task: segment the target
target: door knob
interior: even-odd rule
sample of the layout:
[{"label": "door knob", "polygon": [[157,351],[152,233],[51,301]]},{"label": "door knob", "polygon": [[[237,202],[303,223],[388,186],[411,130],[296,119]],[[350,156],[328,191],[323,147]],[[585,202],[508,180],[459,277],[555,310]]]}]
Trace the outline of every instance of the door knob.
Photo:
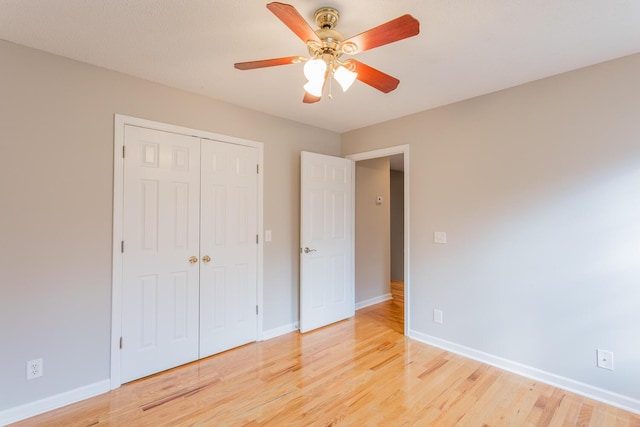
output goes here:
[{"label": "door knob", "polygon": [[207,255],[205,255],[204,257],[203,255],[202,261],[205,263],[209,263],[211,261],[211,257]]},{"label": "door knob", "polygon": [[192,264],[194,264],[198,262],[198,258],[195,256],[191,256],[189,259],[189,263]]},{"label": "door knob", "polygon": [[304,253],[316,252],[316,249],[311,249],[307,247],[304,248]]}]

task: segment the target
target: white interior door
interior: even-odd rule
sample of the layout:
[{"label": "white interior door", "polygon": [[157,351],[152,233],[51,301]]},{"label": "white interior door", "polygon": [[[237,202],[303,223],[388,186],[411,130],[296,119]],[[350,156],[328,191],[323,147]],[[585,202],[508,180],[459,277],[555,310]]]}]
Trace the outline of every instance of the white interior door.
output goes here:
[{"label": "white interior door", "polygon": [[198,325],[199,309],[199,249],[200,143],[198,138],[126,125],[125,129],[126,153],[124,163],[123,268],[122,309],[122,362],[121,381],[126,382],[197,359],[199,343]]},{"label": "white interior door", "polygon": [[200,282],[200,358],[204,357],[242,345],[257,339],[257,194],[257,152],[256,148],[207,140],[202,140],[201,229],[201,246],[202,260]]},{"label": "white interior door", "polygon": [[353,228],[354,217],[353,196],[353,161],[346,159],[306,152],[302,152],[301,159],[301,245],[300,324],[300,332],[306,332],[352,316],[355,311]]}]

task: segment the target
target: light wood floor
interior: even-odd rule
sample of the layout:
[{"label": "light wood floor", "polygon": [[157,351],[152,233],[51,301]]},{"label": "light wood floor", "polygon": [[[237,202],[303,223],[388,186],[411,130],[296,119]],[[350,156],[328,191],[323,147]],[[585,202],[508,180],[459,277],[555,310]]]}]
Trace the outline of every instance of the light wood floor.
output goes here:
[{"label": "light wood floor", "polygon": [[127,384],[114,391],[16,424],[22,426],[87,426],[106,425],[129,426],[308,426],[640,426],[639,416],[482,364],[406,338],[402,334],[402,295],[398,294],[395,299],[359,310],[354,318],[305,334],[291,333],[268,341],[252,344],[144,379]]}]

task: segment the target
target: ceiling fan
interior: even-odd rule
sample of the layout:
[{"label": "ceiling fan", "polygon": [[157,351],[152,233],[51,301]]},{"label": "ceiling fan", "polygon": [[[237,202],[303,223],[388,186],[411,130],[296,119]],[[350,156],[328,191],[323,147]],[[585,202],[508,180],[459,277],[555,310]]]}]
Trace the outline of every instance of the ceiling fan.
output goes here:
[{"label": "ceiling fan", "polygon": [[313,18],[320,29],[314,30],[293,6],[273,1],[265,6],[307,45],[310,57],[293,56],[237,63],[233,66],[240,70],[246,70],[305,62],[304,73],[308,81],[305,85],[304,103],[314,103],[320,101],[327,81],[330,75],[340,84],[345,92],[356,79],[385,93],[390,92],[397,88],[400,80],[354,59],[341,60],[343,54],[352,55],[417,35],[419,31],[419,22],[409,14],[404,15],[354,36],[345,39],[335,28],[339,20],[339,11],[330,7],[319,8]]}]

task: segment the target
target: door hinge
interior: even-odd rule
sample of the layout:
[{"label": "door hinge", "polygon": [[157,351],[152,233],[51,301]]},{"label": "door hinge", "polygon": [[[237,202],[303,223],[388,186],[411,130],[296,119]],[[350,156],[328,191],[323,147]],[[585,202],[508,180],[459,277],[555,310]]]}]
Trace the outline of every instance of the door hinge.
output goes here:
[{"label": "door hinge", "polygon": [[258,305],[256,305],[256,314],[257,316],[259,312],[258,308]]},{"label": "door hinge", "polygon": [[126,149],[124,145],[123,144],[122,151],[122,157],[125,158]]},{"label": "door hinge", "polygon": [[259,242],[259,236],[260,235],[256,234],[256,244],[260,243]]},{"label": "door hinge", "polygon": [[256,165],[256,171],[258,175],[259,173],[259,164]]},{"label": "door hinge", "polygon": [[119,348],[122,349],[123,347],[123,337],[120,337],[119,344]]},{"label": "door hinge", "polygon": [[121,241],[121,253],[124,253],[124,241]]}]

